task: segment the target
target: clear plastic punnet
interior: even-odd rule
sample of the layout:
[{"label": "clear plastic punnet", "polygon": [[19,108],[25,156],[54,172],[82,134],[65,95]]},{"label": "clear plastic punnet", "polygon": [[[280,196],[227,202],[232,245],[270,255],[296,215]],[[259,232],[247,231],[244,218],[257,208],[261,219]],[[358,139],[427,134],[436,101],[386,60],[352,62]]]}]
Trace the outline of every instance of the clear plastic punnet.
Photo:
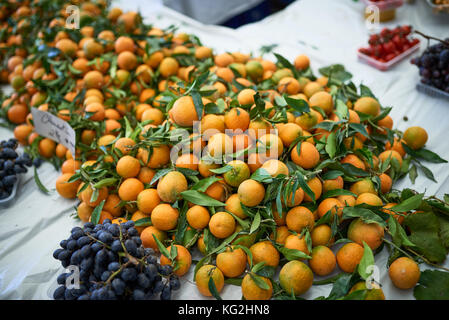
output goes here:
[{"label": "clear plastic punnet", "polygon": [[[403,5],[403,0],[393,0],[375,1],[363,0],[363,3],[368,6],[376,6],[378,7],[380,11],[395,9]],[[428,0],[430,1],[432,0]]]},{"label": "clear plastic punnet", "polygon": [[377,69],[383,71],[389,70],[390,68],[399,62],[403,60],[414,52],[418,50],[419,50],[420,44],[421,43],[417,43],[417,44],[411,47],[397,56],[391,60],[386,62],[382,62],[375,59],[367,55],[360,52],[356,53],[358,54],[359,61],[360,60]]},{"label": "clear plastic punnet", "polygon": [[16,196],[18,187],[20,183],[20,174],[17,174],[17,180],[14,185],[11,193],[7,198],[0,200],[0,208],[4,208],[8,207],[14,203]]}]

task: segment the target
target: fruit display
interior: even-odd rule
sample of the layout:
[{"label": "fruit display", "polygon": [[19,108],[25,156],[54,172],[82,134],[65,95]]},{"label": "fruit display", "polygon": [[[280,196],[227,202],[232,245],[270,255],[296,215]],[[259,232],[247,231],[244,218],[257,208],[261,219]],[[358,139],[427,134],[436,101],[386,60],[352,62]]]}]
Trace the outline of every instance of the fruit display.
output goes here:
[{"label": "fruit display", "polygon": [[[170,300],[172,290],[178,290],[180,286],[179,277],[173,273],[172,265],[160,265],[153,249],[144,247],[132,220],[117,224],[111,223],[111,220],[106,219],[100,224],[86,223],[82,228],[76,227],[71,230],[71,237],[60,242],[61,247],[52,253],[54,258],[60,260],[63,267],[78,267],[70,272],[60,274],[56,280],[60,286],[53,292],[54,300],[146,300],[158,295],[161,300]],[[75,272],[79,272],[79,283],[77,287],[70,282],[70,278]]]},{"label": "fruit display", "polygon": [[415,65],[419,68],[419,74],[421,78],[421,83],[434,87],[446,93],[449,93],[449,38],[444,41],[439,42],[430,46],[423,52],[421,56],[411,60],[411,63]]},{"label": "fruit display", "polygon": [[[80,224],[52,255],[68,270],[79,270],[80,287],[71,287],[76,271],[65,272],[57,278],[59,286],[54,292],[54,299],[170,299],[172,290],[178,289],[183,278],[195,284],[199,295],[220,299],[225,286],[234,286],[246,300],[299,299],[315,285],[332,284],[330,294],[317,299],[387,299],[377,278],[369,287],[376,255],[384,248],[389,255],[387,265],[390,281],[399,289],[413,288],[416,299],[425,299],[442,290],[449,277],[448,269],[442,266],[448,252],[449,196],[442,200],[408,188],[397,191],[395,183],[408,177],[413,184],[420,174],[432,181],[437,181],[426,163],[442,164],[448,162],[426,147],[433,135],[417,125],[402,131],[395,129],[391,111],[367,86],[355,84],[349,71],[339,63],[314,70],[308,55],[300,54],[291,60],[275,52],[276,61],[240,52],[215,52],[194,35],[183,33],[172,27],[162,29],[146,24],[138,13],[109,7],[104,1],[82,1],[80,30],[64,28],[66,3],[58,9],[46,27],[35,31],[39,38],[23,52],[5,57],[7,77],[15,92],[2,98],[0,115],[14,130],[14,135],[33,159],[46,159],[62,172],[55,182],[56,191],[62,198],[73,199]],[[36,133],[31,112],[32,107],[51,113],[68,122],[76,133],[76,150],[74,156],[65,146]],[[372,38],[373,56],[386,60],[415,42],[407,39],[410,27],[399,27]],[[421,271],[420,263],[440,269]]]},{"label": "fruit display", "polygon": [[29,168],[32,164],[32,160],[30,156],[26,153],[19,155],[16,151],[19,142],[15,139],[8,139],[0,142],[0,201],[6,199],[11,195],[14,186],[18,180],[17,174],[27,173],[27,165]]},{"label": "fruit display", "polygon": [[410,37],[412,29],[408,24],[404,26],[398,26],[393,29],[383,28],[379,34],[371,34],[369,40],[369,47],[363,47],[359,49],[359,57],[363,59],[372,65],[382,70],[385,70],[395,63],[401,60],[419,48],[419,39]]},{"label": "fruit display", "polygon": [[432,9],[433,13],[438,14],[448,14],[449,12],[449,1],[447,0],[426,0]]}]

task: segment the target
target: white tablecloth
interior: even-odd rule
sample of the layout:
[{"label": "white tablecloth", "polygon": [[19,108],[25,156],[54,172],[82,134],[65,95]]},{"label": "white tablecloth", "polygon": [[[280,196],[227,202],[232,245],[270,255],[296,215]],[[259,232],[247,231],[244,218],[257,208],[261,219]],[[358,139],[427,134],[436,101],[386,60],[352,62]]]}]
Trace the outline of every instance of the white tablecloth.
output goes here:
[{"label": "white tablecloth", "polygon": [[[449,119],[449,103],[444,100],[433,98],[416,91],[415,86],[419,79],[416,67],[405,61],[386,73],[378,71],[357,61],[356,50],[367,43],[368,33],[362,17],[363,4],[353,1],[317,0],[301,0],[291,5],[284,10],[259,22],[247,25],[235,30],[222,27],[204,25],[168,9],[144,0],[122,0],[115,3],[123,9],[139,10],[145,18],[159,27],[166,27],[172,24],[178,25],[180,31],[197,34],[203,42],[218,52],[231,51],[251,52],[257,56],[262,45],[278,44],[275,51],[292,60],[300,53],[305,53],[311,58],[313,70],[317,73],[318,67],[341,62],[354,76],[355,83],[362,82],[371,88],[384,106],[395,106],[391,114],[398,129],[403,130],[412,125],[418,125],[426,128],[429,134],[428,148],[449,160],[449,141],[447,134]],[[0,209],[0,299],[50,299],[56,286],[56,277],[62,270],[59,261],[53,260],[52,253],[58,246],[59,241],[67,237],[71,228],[79,223],[71,217],[75,212],[76,201],[66,200],[58,196],[53,186],[59,174],[50,164],[46,163],[38,171],[43,184],[53,191],[50,196],[45,195],[36,188],[31,171],[25,175],[15,204],[7,209]],[[413,5],[406,5],[399,10],[395,21],[386,25],[390,27],[407,23],[426,33],[439,37],[449,37],[449,21],[434,18],[422,0]],[[399,184],[398,188],[411,187],[430,195],[436,194],[440,197],[449,192],[449,165],[427,165],[434,173],[439,183],[434,183],[420,176],[413,187],[407,178]],[[385,248],[376,258],[376,263],[382,271],[380,280],[387,299],[413,299],[412,290],[398,290],[392,285],[385,268],[388,255]],[[193,268],[182,280],[183,288],[174,294],[175,299],[203,299],[193,284]],[[303,296],[310,299],[330,293],[331,285],[313,287]],[[241,299],[240,287],[228,285],[222,291],[223,299]],[[12,132],[0,127],[0,139],[12,137]],[[427,44],[423,40],[422,48]],[[406,115],[409,121],[403,120]]]}]

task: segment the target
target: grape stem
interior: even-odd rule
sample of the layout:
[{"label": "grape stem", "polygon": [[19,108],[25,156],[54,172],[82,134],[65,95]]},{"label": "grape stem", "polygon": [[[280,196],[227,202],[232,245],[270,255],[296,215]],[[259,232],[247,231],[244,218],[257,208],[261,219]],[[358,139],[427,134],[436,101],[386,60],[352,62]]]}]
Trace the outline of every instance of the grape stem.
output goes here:
[{"label": "grape stem", "polygon": [[125,254],[125,257],[128,258],[129,261],[127,262],[131,262],[135,265],[139,265],[140,261],[129,254],[124,244],[122,229],[121,224],[119,224],[119,240],[121,244]]},{"label": "grape stem", "polygon": [[432,36],[427,35],[417,30],[416,30],[413,32],[427,39],[428,40],[435,40],[440,42],[449,47],[449,42],[446,41]]},{"label": "grape stem", "polygon": [[96,242],[100,243],[101,244],[107,248],[110,249],[110,246],[109,246],[103,242],[90,235],[91,234],[87,233],[86,234],[88,237]]},{"label": "grape stem", "polygon": [[112,282],[113,279],[124,269],[131,263],[131,260],[130,260],[124,264],[121,265],[119,269],[110,275],[110,276],[105,283],[105,285],[106,285]]}]

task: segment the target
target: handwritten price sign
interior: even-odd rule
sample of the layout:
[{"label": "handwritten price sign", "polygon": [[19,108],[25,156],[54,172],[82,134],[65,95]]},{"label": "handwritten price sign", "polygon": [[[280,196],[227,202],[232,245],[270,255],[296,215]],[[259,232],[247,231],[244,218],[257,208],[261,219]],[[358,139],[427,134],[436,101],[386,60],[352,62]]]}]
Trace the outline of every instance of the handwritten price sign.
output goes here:
[{"label": "handwritten price sign", "polygon": [[74,129],[65,121],[47,112],[32,108],[31,111],[33,118],[34,127],[36,132],[40,135],[51,139],[58,143],[60,143],[69,149],[73,157],[75,154],[75,149],[76,135]]}]

